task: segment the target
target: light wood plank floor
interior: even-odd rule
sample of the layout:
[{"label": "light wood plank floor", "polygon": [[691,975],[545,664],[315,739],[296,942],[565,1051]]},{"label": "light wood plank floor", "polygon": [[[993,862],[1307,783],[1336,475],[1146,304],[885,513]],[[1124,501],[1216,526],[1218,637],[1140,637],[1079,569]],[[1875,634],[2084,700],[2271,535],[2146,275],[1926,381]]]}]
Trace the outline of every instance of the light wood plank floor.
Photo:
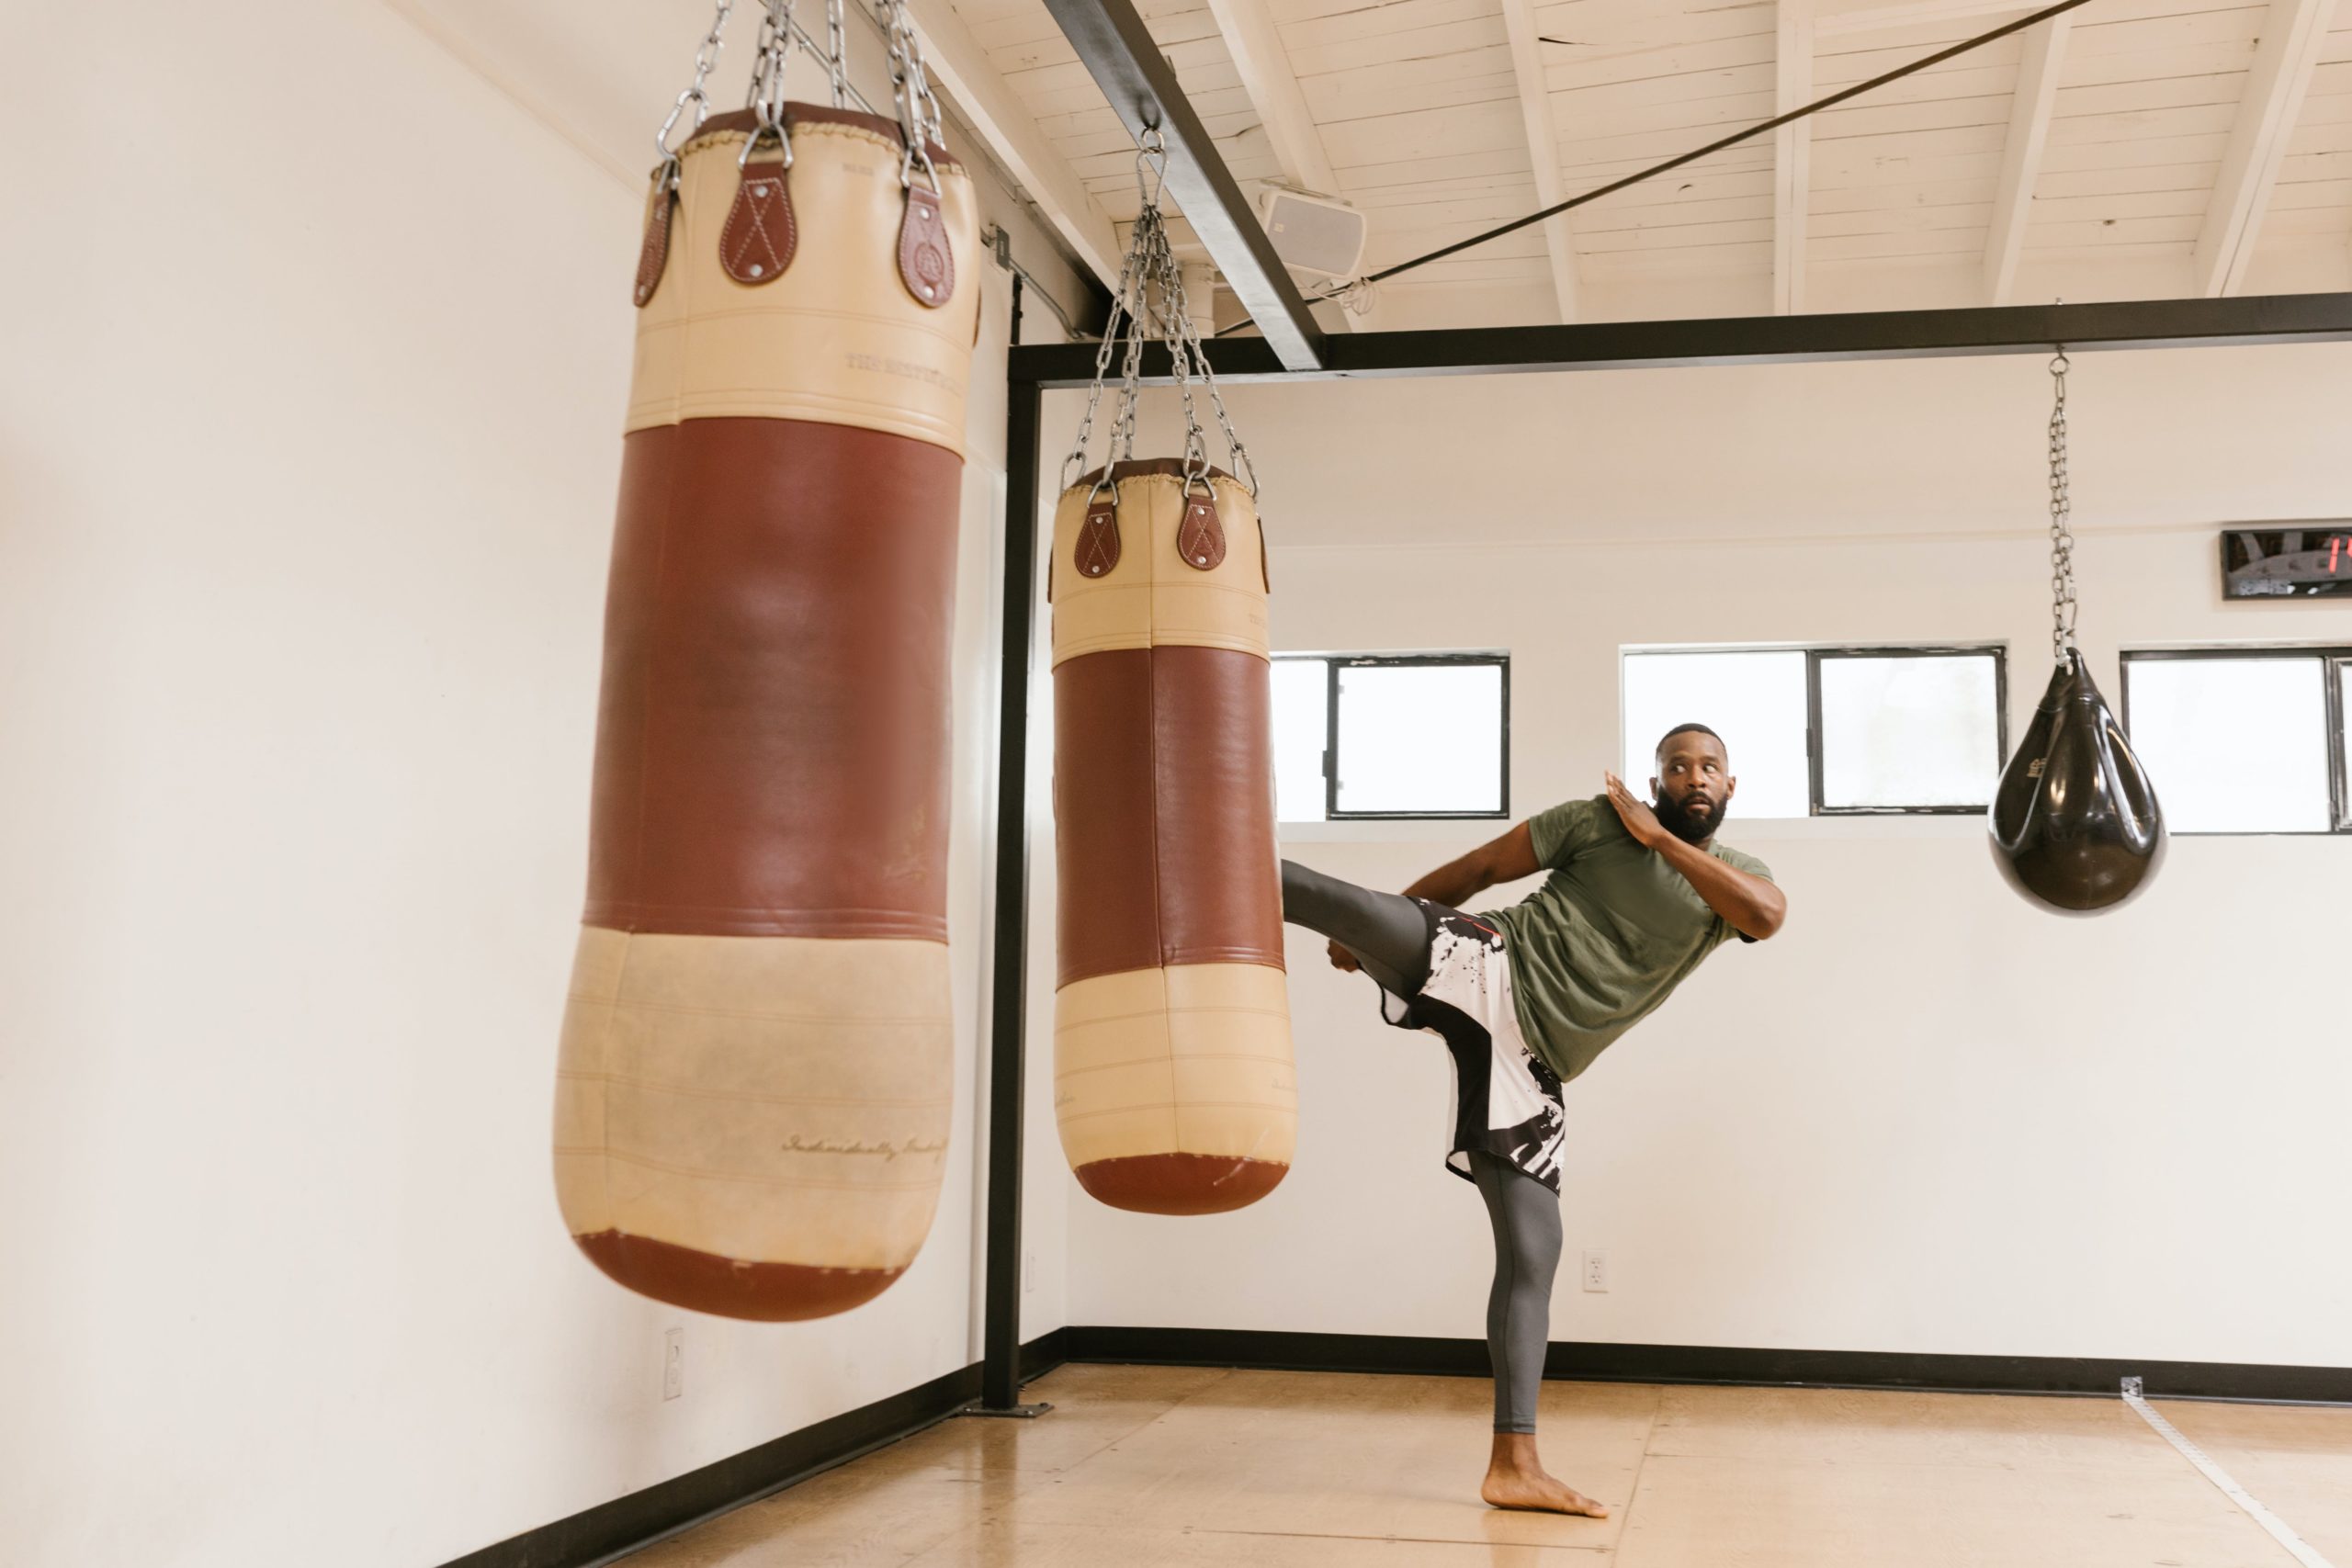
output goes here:
[{"label": "light wood plank floor", "polygon": [[[1225,1563],[1288,1568],[2293,1568],[2293,1559],[2118,1400],[1546,1382],[1542,1405],[1544,1455],[1554,1473],[1613,1507],[1606,1522],[1493,1511],[1476,1496],[1488,1440],[1490,1385],[1475,1380],[1070,1365],[1029,1386],[1057,1408],[1038,1422],[956,1419],[628,1558],[628,1568],[1173,1568]],[[2352,1568],[2352,1409],[2156,1403],[2170,1420],[2340,1568]]]}]

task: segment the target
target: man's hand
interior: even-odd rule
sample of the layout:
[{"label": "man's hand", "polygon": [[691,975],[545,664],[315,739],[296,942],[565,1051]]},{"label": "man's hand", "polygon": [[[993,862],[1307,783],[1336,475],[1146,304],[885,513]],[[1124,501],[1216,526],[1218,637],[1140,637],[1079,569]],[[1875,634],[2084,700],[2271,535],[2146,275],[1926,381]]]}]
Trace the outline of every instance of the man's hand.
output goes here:
[{"label": "man's hand", "polygon": [[1334,967],[1343,972],[1359,972],[1361,964],[1351,952],[1336,941],[1329,942],[1329,958]]},{"label": "man's hand", "polygon": [[1608,797],[1631,836],[1645,847],[1655,848],[1671,837],[1658,820],[1651,807],[1638,799],[1613,772],[1604,772]]}]

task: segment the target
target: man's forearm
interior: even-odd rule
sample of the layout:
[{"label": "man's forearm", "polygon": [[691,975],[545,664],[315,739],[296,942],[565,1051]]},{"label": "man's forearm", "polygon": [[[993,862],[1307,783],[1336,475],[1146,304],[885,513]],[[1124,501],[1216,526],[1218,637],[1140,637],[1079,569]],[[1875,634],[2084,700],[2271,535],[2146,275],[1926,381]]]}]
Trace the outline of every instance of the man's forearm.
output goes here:
[{"label": "man's forearm", "polygon": [[1747,937],[1762,940],[1775,933],[1785,919],[1786,898],[1770,881],[1743,872],[1702,849],[1668,836],[1654,847],[1693,887],[1715,912]]},{"label": "man's forearm", "polygon": [[1430,872],[1404,890],[1406,895],[1458,908],[1475,896],[1494,885],[1487,855],[1482,848]]}]

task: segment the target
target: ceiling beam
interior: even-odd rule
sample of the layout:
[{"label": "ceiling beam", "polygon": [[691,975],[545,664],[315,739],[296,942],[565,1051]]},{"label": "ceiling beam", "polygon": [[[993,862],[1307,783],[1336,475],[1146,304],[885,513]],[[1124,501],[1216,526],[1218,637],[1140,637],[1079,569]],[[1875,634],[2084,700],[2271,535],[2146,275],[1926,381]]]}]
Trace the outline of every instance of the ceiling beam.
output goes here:
[{"label": "ceiling beam", "polygon": [[1299,371],[1317,368],[1325,363],[1328,341],[1194,110],[1131,0],[1045,0],[1049,11],[1129,134],[1141,139],[1147,130],[1157,130],[1166,148],[1165,188],[1283,367]]},{"label": "ceiling beam", "polygon": [[2313,72],[2328,37],[2327,20],[2335,0],[2271,0],[2194,256],[2192,285],[2198,293],[2210,296],[2237,292],[2243,286],[2276,179]]},{"label": "ceiling beam", "polygon": [[[1265,0],[1206,0],[1250,102],[1269,139],[1272,154],[1283,178],[1295,186],[1337,198],[1340,193],[1338,177]],[[1369,319],[1340,308],[1338,320],[1350,331],[1369,328]]]},{"label": "ceiling beam", "polygon": [[[1566,199],[1559,164],[1559,132],[1552,110],[1546,72],[1532,0],[1500,0],[1538,205],[1546,209]],[[1575,321],[1579,308],[1575,243],[1569,218],[1564,213],[1546,219],[1542,225],[1559,317],[1562,321]]]},{"label": "ceiling beam", "polygon": [[[1317,371],[1287,373],[1263,340],[1225,337],[1208,345],[1219,381],[1296,381],[1374,377],[1418,377],[1926,358],[2048,353],[2062,343],[2069,353],[2352,341],[2352,292],[1977,308],[1367,333],[1330,340],[1331,362]],[[1016,386],[1085,388],[1092,380],[1096,350],[1091,344],[1019,345],[1011,352],[1010,378]],[[1151,384],[1168,384],[1171,366],[1164,344],[1148,345],[1142,371]]]},{"label": "ceiling beam", "polygon": [[1984,261],[1985,299],[1990,305],[2008,304],[2026,235],[2073,15],[2069,12],[2029,30],[2024,36],[2024,50],[1993,211]]},{"label": "ceiling beam", "polygon": [[1834,4],[1818,8],[1814,21],[1816,38],[1826,38],[1930,23],[2012,15],[2040,8],[2040,5],[2014,0],[1897,0],[1894,5],[1876,1],[1858,6],[1838,6]]},{"label": "ceiling beam", "polygon": [[[1811,119],[1786,124],[1775,131],[1775,196],[1773,308],[1777,315],[1797,314],[1804,310],[1806,221],[1808,213]],[[1814,44],[1813,0],[1779,0],[1776,59],[1776,115],[1785,115],[1804,106],[1812,96]]]},{"label": "ceiling beam", "polygon": [[910,8],[923,48],[925,67],[947,90],[963,115],[1083,265],[1100,279],[1106,289],[1115,289],[1124,250],[1111,219],[1046,137],[947,0],[910,0]]}]

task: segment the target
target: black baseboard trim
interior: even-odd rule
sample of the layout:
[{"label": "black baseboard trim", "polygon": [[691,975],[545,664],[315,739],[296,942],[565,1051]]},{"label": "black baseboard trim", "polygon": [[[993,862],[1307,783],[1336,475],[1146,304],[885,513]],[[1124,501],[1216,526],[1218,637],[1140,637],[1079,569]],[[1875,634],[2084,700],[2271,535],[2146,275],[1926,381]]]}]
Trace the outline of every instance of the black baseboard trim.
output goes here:
[{"label": "black baseboard trim", "polygon": [[[2142,1377],[2149,1397],[2352,1404],[2352,1369],[2115,1359],[1984,1356],[1569,1342],[1554,1342],[1547,1351],[1545,1377],[1559,1380],[2117,1396],[2122,1377]],[[1484,1339],[1156,1327],[1072,1326],[1060,1332],[1069,1361],[1486,1377],[1492,1375]]]},{"label": "black baseboard trim", "polygon": [[[977,1363],[916,1387],[792,1433],[708,1465],[452,1560],[441,1568],[599,1568],[654,1542],[880,1449],[948,1418],[981,1397],[981,1367]],[[1067,1361],[1068,1330],[1056,1330],[1021,1347],[1023,1381],[1041,1376]]]}]

